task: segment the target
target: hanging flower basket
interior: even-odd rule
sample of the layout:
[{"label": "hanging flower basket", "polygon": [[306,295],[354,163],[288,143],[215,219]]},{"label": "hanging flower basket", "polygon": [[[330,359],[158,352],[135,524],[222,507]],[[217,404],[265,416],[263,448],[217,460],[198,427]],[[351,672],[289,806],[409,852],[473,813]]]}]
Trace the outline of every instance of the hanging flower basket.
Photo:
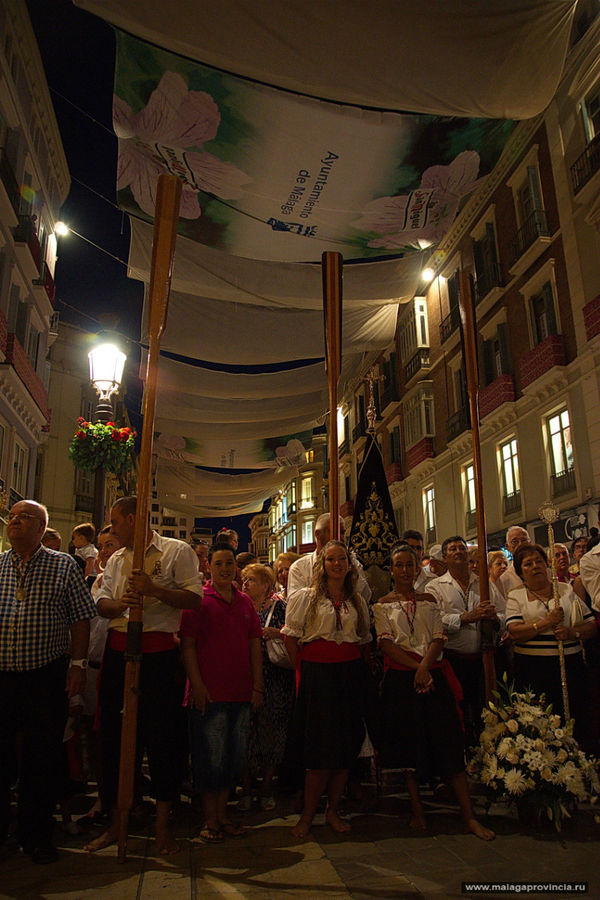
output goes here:
[{"label": "hanging flower basket", "polygon": [[132,468],[133,460],[134,441],[136,433],[127,427],[119,428],[112,422],[105,424],[98,423],[92,424],[80,417],[77,421],[79,426],[72,439],[69,449],[69,455],[75,466],[79,469],[93,472],[100,468],[117,475]]},{"label": "hanging flower basket", "polygon": [[471,774],[483,784],[490,800],[507,802],[515,805],[522,821],[537,827],[543,819],[552,823],[557,831],[561,830],[563,820],[571,815],[580,802],[594,802],[600,788],[594,760],[587,757],[573,737],[573,720],[562,726],[560,716],[552,713],[552,705],[546,706],[542,694],[539,699],[531,692],[517,693],[507,682],[505,675],[499,692],[494,692],[495,698],[482,713],[484,724],[479,746],[469,767]]}]

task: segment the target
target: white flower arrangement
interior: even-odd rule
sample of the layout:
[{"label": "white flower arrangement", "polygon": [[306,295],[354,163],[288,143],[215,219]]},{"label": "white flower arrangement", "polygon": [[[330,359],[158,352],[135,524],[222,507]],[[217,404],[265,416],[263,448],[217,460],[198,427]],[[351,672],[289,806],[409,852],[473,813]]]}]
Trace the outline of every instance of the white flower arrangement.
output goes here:
[{"label": "white flower arrangement", "polygon": [[507,683],[505,674],[501,693],[493,692],[497,702],[490,702],[482,714],[484,725],[479,745],[469,767],[471,774],[485,786],[490,800],[513,802],[520,808],[528,808],[538,820],[544,813],[560,832],[564,817],[569,817],[577,804],[587,800],[593,803],[600,790],[600,783],[596,769],[597,761],[587,757],[573,737],[573,720],[562,726],[560,717],[552,713],[552,705],[546,706],[543,693],[538,700],[533,692],[517,693]]}]

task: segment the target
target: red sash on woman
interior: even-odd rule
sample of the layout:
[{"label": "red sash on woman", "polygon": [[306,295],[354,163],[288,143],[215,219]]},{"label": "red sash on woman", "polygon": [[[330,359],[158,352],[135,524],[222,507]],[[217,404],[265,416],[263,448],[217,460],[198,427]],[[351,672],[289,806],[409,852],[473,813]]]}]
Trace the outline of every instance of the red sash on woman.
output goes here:
[{"label": "red sash on woman", "polygon": [[[462,687],[448,659],[443,658],[441,661],[434,662],[429,668],[437,668],[441,669],[455,701],[461,725],[464,732],[464,719],[460,703],[463,699],[463,692]],[[392,659],[384,654],[384,670],[392,669],[400,671],[414,671],[413,669]],[[405,650],[402,647],[404,653],[417,662],[421,662],[423,658],[418,654],[414,652]]]},{"label": "red sash on woman", "polygon": [[324,663],[335,663],[352,661],[360,658],[361,654],[360,645],[348,642],[337,643],[323,639],[317,639],[308,643],[298,646],[296,660],[296,693],[298,692],[300,683],[301,661]]}]

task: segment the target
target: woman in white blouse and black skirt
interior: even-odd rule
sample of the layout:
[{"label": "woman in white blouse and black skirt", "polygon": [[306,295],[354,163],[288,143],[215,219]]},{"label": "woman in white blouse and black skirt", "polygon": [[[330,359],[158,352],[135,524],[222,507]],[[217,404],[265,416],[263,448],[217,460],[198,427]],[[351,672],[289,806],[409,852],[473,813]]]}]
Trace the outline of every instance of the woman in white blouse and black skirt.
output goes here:
[{"label": "woman in white blouse and black skirt", "polygon": [[291,735],[292,746],[301,754],[301,760],[306,770],[304,810],[292,833],[301,838],[308,836],[321,795],[327,790],[328,800],[326,822],[338,833],[349,831],[351,826],[339,816],[338,807],[351,767],[358,756],[365,736],[364,715],[365,667],[361,648],[370,642],[369,617],[366,603],[356,589],[358,573],[343,542],[331,541],[322,549],[315,566],[312,587],[299,590],[288,600],[285,625],[282,630],[290,657],[300,656],[300,680]]},{"label": "woman in white blouse and black skirt", "polygon": [[437,775],[450,781],[457,797],[466,828],[483,840],[494,839],[494,832],[484,827],[474,816],[468,789],[464,759],[464,738],[456,700],[456,692],[460,687],[447,661],[442,660],[445,637],[438,607],[430,594],[415,594],[414,584],[419,568],[417,556],[409,545],[401,544],[392,550],[392,572],[395,589],[374,606],[375,625],[380,646],[384,654],[385,675],[383,680],[381,711],[382,716],[380,761],[383,768],[404,769],[412,809],[411,828],[425,831],[426,825],[419,790],[419,775]]}]

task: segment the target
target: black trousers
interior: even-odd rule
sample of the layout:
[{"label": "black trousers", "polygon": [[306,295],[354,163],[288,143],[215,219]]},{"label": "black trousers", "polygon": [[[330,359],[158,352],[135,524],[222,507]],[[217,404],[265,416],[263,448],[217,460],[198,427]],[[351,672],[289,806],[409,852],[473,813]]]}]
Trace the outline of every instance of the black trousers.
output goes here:
[{"label": "black trousers", "polygon": [[465,745],[467,749],[478,744],[479,734],[482,728],[481,715],[485,701],[485,687],[482,658],[474,658],[466,657],[449,650],[445,650],[444,655],[450,662],[463,690],[463,700],[461,704],[464,719],[465,739]]},{"label": "black trousers", "polygon": [[10,786],[16,772],[15,762],[17,758],[15,740],[19,731],[23,736],[19,770],[18,815],[18,839],[21,844],[37,844],[50,841],[53,827],[53,815],[63,780],[62,762],[63,756],[63,737],[68,711],[68,701],[65,688],[68,661],[65,656],[43,667],[25,672],[0,672],[0,837],[5,836],[10,820]]},{"label": "black trousers", "polygon": [[[153,794],[158,801],[174,801],[178,798],[181,772],[181,745],[185,738],[185,716],[182,707],[183,693],[179,670],[179,655],[177,649],[143,654],[140,672],[140,689],[137,740],[137,767],[141,764],[142,752],[147,751]],[[117,804],[125,663],[125,654],[107,647],[103,658],[99,692],[100,722],[103,782],[102,791],[103,808],[109,810]]]}]

